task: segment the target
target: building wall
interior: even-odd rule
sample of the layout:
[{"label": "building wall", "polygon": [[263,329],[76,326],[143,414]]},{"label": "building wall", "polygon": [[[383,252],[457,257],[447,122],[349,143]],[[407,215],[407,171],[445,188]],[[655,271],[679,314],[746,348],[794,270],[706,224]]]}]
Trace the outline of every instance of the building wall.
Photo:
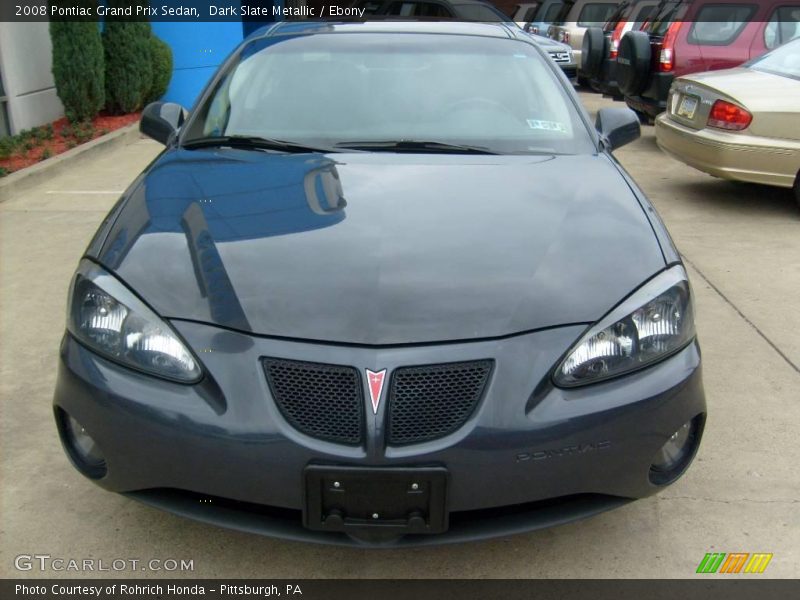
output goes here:
[{"label": "building wall", "polygon": [[63,107],[57,96],[51,70],[52,66],[52,50],[49,33],[49,24],[45,22],[18,23],[0,22],[0,65],[7,102],[7,109],[11,134],[56,120],[63,115]]},{"label": "building wall", "polygon": [[[202,22],[151,22],[153,33],[166,42],[172,48],[174,65],[172,79],[163,100],[178,103],[187,108],[191,108],[194,104],[203,88],[234,48],[252,31],[272,21],[271,17],[262,21]],[[271,10],[272,6],[283,6],[283,0],[234,0],[219,4],[227,4],[237,7],[245,4],[267,8]],[[150,0],[153,6],[164,4],[164,0]]]},{"label": "building wall", "polygon": [[172,48],[174,65],[172,79],[163,100],[178,103],[187,108],[192,107],[199,93],[227,56],[243,40],[243,30],[241,21],[229,22],[152,22],[153,33],[166,42]]}]

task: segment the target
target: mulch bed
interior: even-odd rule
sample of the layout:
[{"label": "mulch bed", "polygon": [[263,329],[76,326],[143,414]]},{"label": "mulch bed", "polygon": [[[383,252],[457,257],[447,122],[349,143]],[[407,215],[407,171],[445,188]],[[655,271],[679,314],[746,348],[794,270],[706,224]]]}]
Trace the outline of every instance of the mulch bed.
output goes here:
[{"label": "mulch bed", "polygon": [[114,116],[102,113],[93,118],[91,122],[92,127],[86,129],[84,134],[79,137],[74,134],[74,127],[70,126],[66,118],[62,118],[52,123],[53,133],[52,139],[32,140],[34,147],[29,149],[17,148],[12,155],[4,159],[0,159],[0,167],[10,173],[32,165],[43,160],[43,156],[53,156],[62,153],[71,148],[138,121],[142,113],[138,112],[124,115]]}]

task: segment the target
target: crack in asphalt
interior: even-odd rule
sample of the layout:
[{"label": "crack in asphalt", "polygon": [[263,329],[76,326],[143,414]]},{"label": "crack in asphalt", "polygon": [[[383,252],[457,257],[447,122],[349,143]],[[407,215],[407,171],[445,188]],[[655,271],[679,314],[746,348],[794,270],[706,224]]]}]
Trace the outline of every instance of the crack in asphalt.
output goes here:
[{"label": "crack in asphalt", "polygon": [[700,276],[734,311],[768,344],[796,373],[800,374],[800,367],[796,364],[751,320],[708,278],[698,266],[682,254],[683,260],[691,266]]}]

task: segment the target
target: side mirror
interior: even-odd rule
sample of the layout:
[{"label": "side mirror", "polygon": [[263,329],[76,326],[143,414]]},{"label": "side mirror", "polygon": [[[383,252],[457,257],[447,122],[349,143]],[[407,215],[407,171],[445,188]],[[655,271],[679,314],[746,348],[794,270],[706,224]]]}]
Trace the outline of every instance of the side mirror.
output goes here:
[{"label": "side mirror", "polygon": [[184,122],[186,113],[185,109],[179,104],[167,102],[155,102],[146,106],[142,113],[139,129],[141,133],[165,145],[167,145],[172,138],[177,132]]},{"label": "side mirror", "polygon": [[638,116],[630,108],[603,108],[598,111],[595,126],[597,130],[600,134],[606,146],[610,150],[614,150],[631,142],[639,138],[641,134],[641,128]]}]

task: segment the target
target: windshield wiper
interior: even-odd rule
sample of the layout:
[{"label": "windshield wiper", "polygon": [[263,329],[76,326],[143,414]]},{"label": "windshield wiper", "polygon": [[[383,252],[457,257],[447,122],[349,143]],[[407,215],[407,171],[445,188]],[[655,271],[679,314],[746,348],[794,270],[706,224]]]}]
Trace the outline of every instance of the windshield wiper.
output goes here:
[{"label": "windshield wiper", "polygon": [[339,150],[309,146],[294,142],[255,136],[229,135],[227,136],[217,136],[198,138],[184,142],[181,147],[188,148],[221,147],[226,146],[236,148],[264,150],[272,150],[282,152],[294,153],[317,152],[323,153],[334,152],[339,152]]},{"label": "windshield wiper", "polygon": [[369,140],[367,141],[348,141],[335,144],[336,148],[359,150],[397,152],[408,152],[449,153],[494,155],[499,153],[482,146],[463,145],[434,141],[412,140],[395,140],[379,141]]}]

